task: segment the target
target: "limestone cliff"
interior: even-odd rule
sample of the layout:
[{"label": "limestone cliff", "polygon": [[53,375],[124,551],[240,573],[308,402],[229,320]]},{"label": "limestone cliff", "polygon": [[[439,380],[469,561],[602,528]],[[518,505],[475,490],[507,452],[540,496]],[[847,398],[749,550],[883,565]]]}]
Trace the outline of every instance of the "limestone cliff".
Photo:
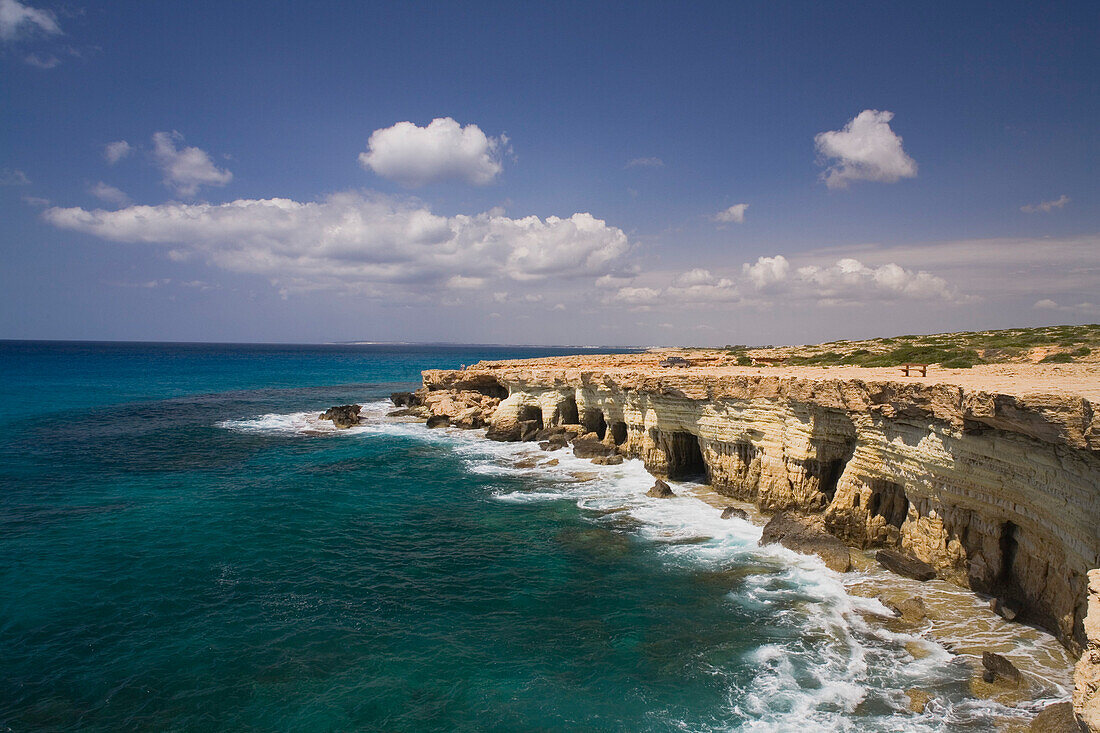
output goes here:
[{"label": "limestone cliff", "polygon": [[480,420],[500,431],[520,422],[548,426],[578,423],[624,455],[640,458],[654,475],[676,478],[702,474],[719,491],[772,511],[789,510],[822,514],[826,529],[855,547],[895,547],[934,566],[941,577],[997,597],[1058,636],[1075,653],[1086,649],[1087,572],[1100,565],[1100,418],[1089,399],[1071,393],[1003,394],[948,384],[882,379],[833,379],[821,374],[799,377],[712,369],[666,370],[615,365],[598,368],[535,361],[483,363],[459,372],[425,371],[423,393],[472,394],[487,403]]}]

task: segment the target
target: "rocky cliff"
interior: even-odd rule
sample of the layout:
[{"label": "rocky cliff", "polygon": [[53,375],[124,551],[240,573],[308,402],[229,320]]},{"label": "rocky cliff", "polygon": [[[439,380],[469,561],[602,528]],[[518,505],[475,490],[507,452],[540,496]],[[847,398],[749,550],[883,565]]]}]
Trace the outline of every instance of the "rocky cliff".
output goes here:
[{"label": "rocky cliff", "polygon": [[463,371],[425,371],[422,398],[432,413],[461,415],[463,425],[487,425],[496,436],[534,436],[538,428],[577,423],[623,455],[640,458],[654,475],[676,478],[701,475],[720,492],[753,502],[767,511],[791,510],[821,515],[829,531],[853,547],[893,547],[932,565],[941,577],[993,596],[1028,619],[1051,630],[1075,653],[1086,649],[1087,574],[1100,564],[1100,419],[1089,399],[1072,393],[1010,394],[983,391],[952,384],[880,379],[829,378],[826,369],[795,376],[714,369],[666,370],[615,365],[593,368],[536,361],[483,363]]}]

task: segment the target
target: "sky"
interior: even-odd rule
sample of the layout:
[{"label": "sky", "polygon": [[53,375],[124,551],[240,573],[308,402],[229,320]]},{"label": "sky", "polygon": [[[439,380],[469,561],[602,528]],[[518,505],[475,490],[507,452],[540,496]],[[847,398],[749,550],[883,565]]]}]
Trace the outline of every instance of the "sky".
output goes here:
[{"label": "sky", "polygon": [[596,345],[785,344],[915,333],[1100,322],[1100,9],[1095,2],[329,3],[0,0],[0,338],[260,342],[392,341]]}]

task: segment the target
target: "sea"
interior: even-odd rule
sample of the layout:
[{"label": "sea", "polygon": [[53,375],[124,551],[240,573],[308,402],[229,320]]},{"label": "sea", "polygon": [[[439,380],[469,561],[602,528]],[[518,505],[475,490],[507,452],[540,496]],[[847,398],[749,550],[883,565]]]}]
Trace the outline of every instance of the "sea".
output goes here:
[{"label": "sea", "polygon": [[[703,485],[674,483],[675,499],[647,498],[653,479],[637,459],[607,467],[528,444],[491,443],[480,432],[436,428],[390,415],[389,393],[418,387],[421,371],[491,360],[582,353],[579,349],[416,345],[233,345],[0,341],[0,731],[980,731],[1028,721],[1044,705],[1070,696],[1068,660],[1049,634],[992,621],[900,628],[868,588],[907,582],[870,569],[838,576],[815,558],[760,544],[759,522],[722,518]],[[985,699],[972,695],[976,645],[999,643],[1026,673],[1030,694],[1019,700]],[[935,580],[913,592],[940,593],[967,619],[980,617],[987,601]],[[362,403],[364,424],[339,431],[316,417],[330,405]],[[908,689],[932,695],[922,714],[910,711]]]}]

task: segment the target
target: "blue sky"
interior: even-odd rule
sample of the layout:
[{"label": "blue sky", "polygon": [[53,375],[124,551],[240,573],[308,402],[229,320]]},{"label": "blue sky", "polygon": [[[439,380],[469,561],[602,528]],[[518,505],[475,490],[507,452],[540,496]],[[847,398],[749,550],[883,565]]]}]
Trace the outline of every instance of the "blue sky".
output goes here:
[{"label": "blue sky", "polygon": [[898,333],[1100,321],[1100,15],[1094,3],[641,3],[627,6],[595,3],[95,3],[0,0],[0,248],[0,338],[280,341],[384,340],[628,344],[794,343]]}]

